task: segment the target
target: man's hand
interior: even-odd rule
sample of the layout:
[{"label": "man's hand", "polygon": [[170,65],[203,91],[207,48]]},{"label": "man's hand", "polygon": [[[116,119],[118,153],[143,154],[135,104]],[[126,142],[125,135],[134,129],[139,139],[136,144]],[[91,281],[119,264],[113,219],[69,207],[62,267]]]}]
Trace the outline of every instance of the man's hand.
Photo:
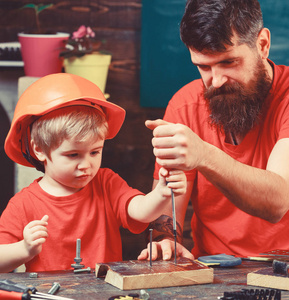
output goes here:
[{"label": "man's hand", "polygon": [[195,168],[202,164],[205,156],[205,144],[199,136],[194,133],[190,128],[182,124],[173,124],[159,119],[152,121],[148,120],[145,124],[149,129],[153,130],[153,135],[152,144],[154,148],[154,154],[156,157],[156,162],[161,166],[167,169],[190,170]]},{"label": "man's hand", "polygon": [[26,225],[23,232],[24,240],[24,245],[26,249],[29,254],[29,256],[33,257],[37,255],[41,252],[42,248],[42,244],[46,241],[46,239],[48,236],[47,230],[48,220],[48,216],[46,215],[40,220],[35,220],[31,222]]},{"label": "man's hand", "polygon": [[[152,260],[161,259],[165,260],[169,260],[173,257],[174,253],[174,241],[169,239],[165,239],[159,242],[153,242],[152,245]],[[194,256],[185,247],[178,243],[177,244],[177,257],[183,257],[188,258],[192,260],[194,259]],[[148,244],[146,249],[142,250],[142,251],[138,257],[138,260],[146,260],[150,259],[150,244]]]}]

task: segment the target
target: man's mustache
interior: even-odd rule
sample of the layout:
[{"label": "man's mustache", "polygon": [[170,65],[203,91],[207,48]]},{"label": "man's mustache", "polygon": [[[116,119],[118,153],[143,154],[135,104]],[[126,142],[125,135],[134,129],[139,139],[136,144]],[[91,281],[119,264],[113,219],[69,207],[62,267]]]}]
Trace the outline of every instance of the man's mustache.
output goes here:
[{"label": "man's mustache", "polygon": [[231,84],[228,84],[224,85],[219,88],[216,88],[212,86],[208,87],[210,88],[205,89],[204,94],[205,98],[210,99],[216,96],[229,94],[233,94],[242,90],[242,88],[239,83],[235,83]]}]

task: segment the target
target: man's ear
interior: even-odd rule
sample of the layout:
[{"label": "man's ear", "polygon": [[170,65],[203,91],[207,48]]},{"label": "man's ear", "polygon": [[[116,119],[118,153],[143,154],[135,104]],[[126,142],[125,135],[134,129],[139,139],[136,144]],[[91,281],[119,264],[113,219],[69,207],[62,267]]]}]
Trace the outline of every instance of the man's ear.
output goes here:
[{"label": "man's ear", "polygon": [[31,140],[31,147],[35,155],[39,161],[44,162],[45,162],[47,158],[45,153],[44,153],[40,147],[35,144],[34,140]]},{"label": "man's ear", "polygon": [[267,59],[269,55],[269,53],[271,42],[271,35],[269,29],[265,28],[263,28],[260,32],[258,36],[257,43],[257,47],[262,59]]}]

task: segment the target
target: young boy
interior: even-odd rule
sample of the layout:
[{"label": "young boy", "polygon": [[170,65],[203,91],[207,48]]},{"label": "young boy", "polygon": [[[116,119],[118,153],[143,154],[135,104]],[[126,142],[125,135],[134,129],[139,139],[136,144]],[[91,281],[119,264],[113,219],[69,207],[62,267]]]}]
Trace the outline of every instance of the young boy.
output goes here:
[{"label": "young boy", "polygon": [[94,267],[96,263],[122,260],[121,239],[119,227],[122,226],[135,233],[140,233],[146,228],[148,223],[160,216],[164,205],[170,204],[171,188],[175,194],[184,194],[186,187],[186,180],[184,172],[160,170],[160,183],[153,191],[146,195],[131,187],[113,171],[100,168],[103,147],[105,139],[113,138],[119,130],[124,120],[125,112],[121,107],[107,101],[96,85],[87,80],[75,75],[62,73],[45,76],[30,86],[19,99],[9,133],[5,142],[5,150],[8,156],[16,162],[28,166],[34,166],[44,171],[44,176],[36,180],[32,184],[15,195],[10,201],[0,220],[0,272],[11,271],[20,265],[25,263],[27,271],[40,271],[70,269],[74,259],[77,239],[81,239],[81,251],[82,263],[87,267]]}]

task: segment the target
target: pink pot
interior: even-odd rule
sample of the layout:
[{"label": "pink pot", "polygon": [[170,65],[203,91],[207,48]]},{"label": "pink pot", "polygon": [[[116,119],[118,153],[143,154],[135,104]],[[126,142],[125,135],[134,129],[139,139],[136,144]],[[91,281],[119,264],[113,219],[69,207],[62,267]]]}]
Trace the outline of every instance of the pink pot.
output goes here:
[{"label": "pink pot", "polygon": [[26,76],[37,77],[41,77],[50,74],[54,73],[58,73],[62,71],[63,63],[63,59],[59,57],[59,54],[64,47],[64,40],[66,40],[70,37],[68,33],[44,34],[29,34],[19,33],[18,38],[21,45],[21,51],[22,57],[24,64],[24,71]]}]

